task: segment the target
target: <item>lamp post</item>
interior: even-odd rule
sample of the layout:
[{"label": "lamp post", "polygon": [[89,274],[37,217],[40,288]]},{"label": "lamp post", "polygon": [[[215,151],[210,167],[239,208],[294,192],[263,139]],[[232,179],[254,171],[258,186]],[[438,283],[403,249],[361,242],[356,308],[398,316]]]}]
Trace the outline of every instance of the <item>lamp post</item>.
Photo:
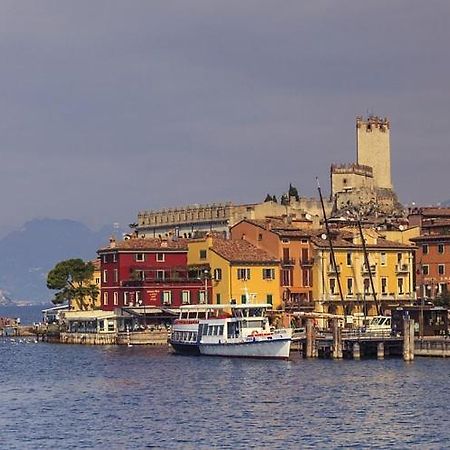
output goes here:
[{"label": "lamp post", "polygon": [[208,304],[208,274],[209,274],[208,270],[205,269],[204,272],[205,291],[205,304]]}]

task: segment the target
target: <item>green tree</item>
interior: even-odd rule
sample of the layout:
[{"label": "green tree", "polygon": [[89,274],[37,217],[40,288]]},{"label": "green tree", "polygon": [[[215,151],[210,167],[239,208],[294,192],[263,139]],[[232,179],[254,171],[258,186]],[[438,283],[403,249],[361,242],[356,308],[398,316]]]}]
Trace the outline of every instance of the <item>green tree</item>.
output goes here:
[{"label": "green tree", "polygon": [[435,306],[440,306],[448,308],[450,308],[450,292],[444,292],[439,295],[439,296],[435,298],[434,302]]},{"label": "green tree", "polygon": [[288,194],[289,198],[294,197],[296,201],[299,201],[300,198],[298,192],[297,188],[295,187],[290,183],[289,185],[289,189]]},{"label": "green tree", "polygon": [[264,202],[268,202],[273,201],[272,196],[269,194],[267,194],[265,199]]},{"label": "green tree", "polygon": [[99,291],[97,286],[93,281],[94,265],[90,262],[85,263],[82,259],[70,259],[58,263],[48,274],[47,279],[47,288],[57,291],[54,296],[52,302],[57,305],[62,304],[67,301],[69,305],[76,300],[81,310],[87,309],[89,305],[94,303],[94,299],[98,296]]}]

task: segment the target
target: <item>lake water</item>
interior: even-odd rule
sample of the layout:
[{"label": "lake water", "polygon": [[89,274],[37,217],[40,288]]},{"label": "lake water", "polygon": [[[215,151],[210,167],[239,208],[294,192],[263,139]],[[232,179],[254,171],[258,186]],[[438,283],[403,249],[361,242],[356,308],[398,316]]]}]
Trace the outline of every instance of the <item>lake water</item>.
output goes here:
[{"label": "lake water", "polygon": [[270,449],[399,448],[442,449],[450,447],[449,403],[450,399],[450,359],[417,359],[411,364],[398,359],[354,361],[308,360],[296,359],[287,362],[178,356],[169,354],[167,348],[143,347],[97,347],[18,342],[2,339],[0,343],[0,440],[0,447],[6,449],[136,449],[153,448],[172,449],[247,448]]}]

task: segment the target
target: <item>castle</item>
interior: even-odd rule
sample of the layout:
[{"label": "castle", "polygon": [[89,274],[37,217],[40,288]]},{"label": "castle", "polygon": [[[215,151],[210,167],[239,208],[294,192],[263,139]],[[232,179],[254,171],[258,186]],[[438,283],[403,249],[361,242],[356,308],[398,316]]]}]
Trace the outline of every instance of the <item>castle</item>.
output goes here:
[{"label": "castle", "polygon": [[396,215],[401,213],[402,208],[393,189],[391,178],[390,137],[390,124],[387,118],[381,118],[377,116],[370,116],[366,119],[360,117],[356,117],[356,163],[339,165],[333,164],[330,171],[331,185],[331,199],[334,203],[333,210],[337,215],[346,210],[356,210],[364,215],[375,216]]}]

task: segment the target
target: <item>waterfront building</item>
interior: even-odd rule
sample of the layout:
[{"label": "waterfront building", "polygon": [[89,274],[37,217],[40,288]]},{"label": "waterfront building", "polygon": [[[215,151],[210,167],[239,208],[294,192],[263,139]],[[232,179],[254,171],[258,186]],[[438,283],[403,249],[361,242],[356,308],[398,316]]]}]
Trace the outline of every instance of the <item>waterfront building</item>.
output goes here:
[{"label": "waterfront building", "polygon": [[[402,244],[381,238],[375,230],[364,229],[363,233],[365,241],[369,264],[368,266],[366,262],[361,237],[358,231],[336,230],[331,231],[332,240],[337,268],[333,265],[328,238],[326,234],[319,234],[310,238],[314,249],[313,284],[313,296],[316,303],[316,311],[337,314],[356,314],[377,315],[377,310],[373,295],[371,277],[381,313],[403,304],[407,304],[415,300],[414,283],[414,247],[409,244]],[[339,288],[340,281],[344,301],[341,300]]]},{"label": "waterfront building", "polygon": [[207,303],[218,304],[229,303],[232,299],[238,303],[257,302],[262,303],[266,302],[272,304],[274,309],[278,309],[282,306],[280,297],[279,260],[261,249],[244,240],[226,239],[217,235],[209,235],[204,238],[196,239],[189,242],[188,247],[188,263],[190,268],[208,273],[207,283],[209,278],[212,289],[212,296]]},{"label": "waterfront building", "polygon": [[302,222],[285,216],[281,218],[272,217],[261,220],[244,219],[231,228],[231,238],[248,241],[258,248],[264,250],[274,257],[280,260],[280,295],[285,309],[298,311],[314,309],[313,294],[313,279],[312,275],[313,259],[313,251],[311,243],[311,226]]},{"label": "waterfront building", "polygon": [[153,239],[130,238],[119,241],[111,238],[109,246],[98,250],[101,272],[101,297],[102,309],[110,311],[120,307],[153,307],[176,308],[182,304],[197,303],[202,302],[207,295],[204,289],[204,284],[197,273],[187,270],[187,241],[183,239]]},{"label": "waterfront building", "polygon": [[420,224],[421,230],[420,236],[410,239],[416,244],[418,248],[416,256],[417,292],[417,296],[423,299],[435,300],[437,297],[447,295],[450,291],[450,208],[421,208],[412,219],[412,222]]}]

